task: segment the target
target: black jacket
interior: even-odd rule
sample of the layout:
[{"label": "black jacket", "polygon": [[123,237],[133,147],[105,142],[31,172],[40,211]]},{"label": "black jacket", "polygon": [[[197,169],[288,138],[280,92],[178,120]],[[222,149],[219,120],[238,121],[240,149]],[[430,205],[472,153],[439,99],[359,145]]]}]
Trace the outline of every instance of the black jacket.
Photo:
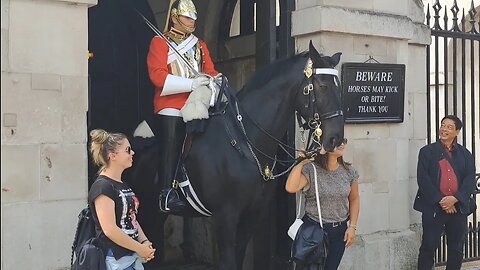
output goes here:
[{"label": "black jacket", "polygon": [[[444,196],[440,189],[440,172],[439,161],[449,156],[448,155],[441,142],[437,142],[427,145],[421,148],[418,155],[417,174],[418,191],[414,203],[414,209],[423,213],[431,213],[443,211],[440,207],[439,202]],[[458,190],[454,195],[458,201],[455,205],[457,210],[463,214],[469,214],[469,198],[475,189],[475,166],[472,154],[462,145],[455,143],[450,160],[450,163],[454,170],[458,180]]]}]

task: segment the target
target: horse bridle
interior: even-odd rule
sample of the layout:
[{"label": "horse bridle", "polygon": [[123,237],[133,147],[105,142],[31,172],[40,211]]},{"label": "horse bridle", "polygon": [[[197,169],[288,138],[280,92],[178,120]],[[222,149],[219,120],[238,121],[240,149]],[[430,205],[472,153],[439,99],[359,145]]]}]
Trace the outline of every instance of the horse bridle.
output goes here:
[{"label": "horse bridle", "polygon": [[322,134],[321,125],[321,121],[324,120],[340,116],[343,116],[343,110],[338,110],[319,114],[317,110],[315,105],[316,99],[313,83],[314,79],[313,75],[330,75],[334,77],[335,86],[339,86],[339,81],[338,71],[333,68],[314,68],[312,60],[308,58],[304,73],[309,83],[303,88],[303,95],[309,96],[308,108],[310,111],[310,118],[306,119],[306,123],[302,125],[301,123],[301,119],[298,119],[300,126],[306,130],[308,129],[313,130],[316,137],[317,141],[319,141]]},{"label": "horse bridle", "polygon": [[[300,126],[306,130],[314,130],[314,134],[320,142],[320,137],[322,132],[320,128],[321,124],[321,120],[324,120],[344,115],[342,110],[333,111],[322,114],[318,113],[314,105],[316,100],[313,84],[313,74],[318,75],[322,74],[325,75],[330,75],[334,76],[334,80],[337,87],[339,86],[338,71],[332,68],[313,68],[313,64],[310,57],[307,62],[307,65],[304,71],[306,77],[309,81],[307,85],[303,88],[303,94],[310,96],[308,107],[310,108],[312,118],[305,123],[305,127]],[[245,127],[243,123],[243,118],[241,114],[238,101],[234,98],[234,103],[233,110],[236,116],[236,122],[245,137],[247,145],[255,161],[259,171],[265,181],[271,180],[283,175],[290,171],[301,159],[296,159],[287,169],[280,173],[276,174],[272,173],[278,160],[276,156],[272,157],[257,148],[248,137]],[[250,117],[247,118],[263,133],[265,134],[273,140],[288,154],[288,152],[284,147],[297,151],[302,151],[301,149],[297,149],[286,144],[273,136],[263,128]],[[268,168],[268,164],[264,170],[257,156],[254,151],[254,149],[266,157],[274,161],[272,168]],[[299,125],[301,122],[299,118]]]}]

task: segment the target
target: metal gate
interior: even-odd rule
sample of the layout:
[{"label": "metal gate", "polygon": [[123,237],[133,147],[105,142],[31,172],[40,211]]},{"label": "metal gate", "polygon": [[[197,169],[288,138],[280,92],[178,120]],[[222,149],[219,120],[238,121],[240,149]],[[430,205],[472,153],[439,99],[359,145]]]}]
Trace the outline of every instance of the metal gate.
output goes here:
[{"label": "metal gate", "polygon": [[[480,110],[479,93],[480,64],[479,60],[480,50],[480,26],[476,9],[472,0],[469,11],[461,10],[455,0],[451,7],[443,6],[437,0],[433,6],[427,6],[426,19],[427,26],[431,28],[432,42],[427,48],[426,54],[427,74],[427,140],[429,144],[438,138],[438,126],[441,118],[448,114],[456,115],[465,123],[458,140],[471,151],[476,161],[480,151],[479,140],[480,120],[479,114]],[[480,224],[478,220],[479,210],[468,218],[468,230],[464,250],[464,261],[480,260]],[[435,266],[445,265],[447,257],[446,240],[443,235],[435,256]],[[477,161],[477,193],[480,193],[479,188],[480,175]],[[434,15],[430,15],[431,8]],[[480,196],[476,196],[478,201]]]}]

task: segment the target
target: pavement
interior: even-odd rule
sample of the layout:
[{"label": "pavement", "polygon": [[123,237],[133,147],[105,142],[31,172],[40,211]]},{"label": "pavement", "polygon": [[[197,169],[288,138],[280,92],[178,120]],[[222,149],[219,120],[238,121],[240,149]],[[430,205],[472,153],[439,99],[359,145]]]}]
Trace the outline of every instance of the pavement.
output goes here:
[{"label": "pavement", "polygon": [[[480,261],[474,261],[472,262],[464,262],[462,265],[462,266],[461,270],[480,270]],[[436,267],[435,270],[445,270],[445,266],[441,266],[443,267]]]}]

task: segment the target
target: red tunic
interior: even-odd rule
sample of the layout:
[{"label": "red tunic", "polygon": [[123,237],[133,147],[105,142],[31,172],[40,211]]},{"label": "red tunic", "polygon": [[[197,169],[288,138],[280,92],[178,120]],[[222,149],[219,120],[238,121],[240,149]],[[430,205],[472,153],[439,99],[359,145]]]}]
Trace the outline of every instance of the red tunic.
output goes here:
[{"label": "red tunic", "polygon": [[[155,87],[154,104],[154,112],[156,113],[165,108],[170,108],[181,109],[184,105],[190,93],[190,92],[161,96],[162,90],[168,74],[172,74],[171,67],[167,63],[169,48],[166,42],[163,38],[157,36],[152,39],[147,59],[148,70],[150,78]],[[213,76],[218,74],[211,59],[208,49],[204,41],[198,39],[198,45],[200,46],[202,53],[202,62],[200,71],[203,73],[207,73]]]}]

